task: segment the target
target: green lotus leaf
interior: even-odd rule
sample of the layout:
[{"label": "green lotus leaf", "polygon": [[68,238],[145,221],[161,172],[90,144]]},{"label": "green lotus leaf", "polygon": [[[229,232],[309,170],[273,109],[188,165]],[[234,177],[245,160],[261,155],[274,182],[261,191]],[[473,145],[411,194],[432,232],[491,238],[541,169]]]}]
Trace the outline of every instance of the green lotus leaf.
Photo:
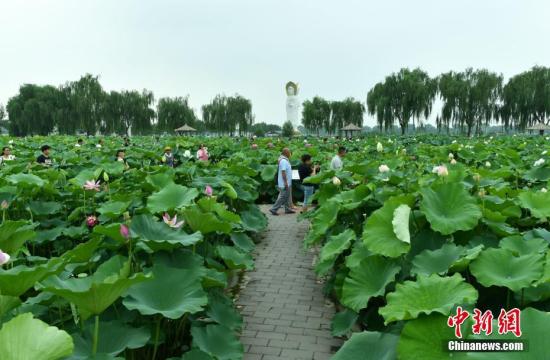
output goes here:
[{"label": "green lotus leaf", "polygon": [[346,308],[342,311],[335,314],[332,320],[331,325],[331,332],[332,336],[336,337],[343,336],[349,333],[356,322],[358,318],[358,313],[352,310]]},{"label": "green lotus leaf", "polygon": [[219,287],[224,288],[228,286],[227,280],[227,276],[225,272],[218,271],[215,269],[207,268],[204,276],[202,282],[203,287],[206,288]]},{"label": "green lotus leaf", "polygon": [[0,331],[0,347],[2,360],[28,360],[34,359],[47,360],[55,360],[63,358],[71,354],[74,348],[73,341],[69,334],[40,320],[33,318],[32,314],[27,313],[19,315],[3,325]]},{"label": "green lotus leaf", "polygon": [[260,174],[263,181],[268,182],[272,182],[277,172],[277,165],[264,165]]},{"label": "green lotus leaf", "polygon": [[162,189],[167,186],[173,183],[174,183],[174,176],[173,172],[169,171],[169,172],[153,174],[149,175],[145,178],[145,181],[150,184],[158,190]]},{"label": "green lotus leaf", "polygon": [[331,359],[332,360],[392,360],[396,359],[396,349],[399,338],[397,335],[389,333],[373,332],[365,331],[360,333],[354,333],[350,339],[345,343]]},{"label": "green lotus leaf", "polygon": [[518,199],[520,206],[529,210],[533,216],[539,219],[545,219],[550,217],[550,192],[541,192],[525,191],[519,194]]},{"label": "green lotus leaf", "polygon": [[194,349],[192,350],[187,352],[183,354],[182,360],[215,360],[215,359],[206,353],[198,349]]},{"label": "green lotus leaf", "polygon": [[58,258],[53,258],[45,264],[30,267],[25,265],[19,265],[6,270],[0,268],[0,293],[4,295],[17,296],[21,296],[28,290],[35,286],[35,284],[50,275],[61,272],[65,263],[64,259]]},{"label": "green lotus leaf", "polygon": [[400,266],[393,261],[377,255],[374,255],[362,261],[358,267],[352,268],[349,274],[345,279],[343,284],[341,301],[344,305],[357,312],[366,307],[371,297],[384,295],[386,286],[395,279],[396,274],[401,270]]},{"label": "green lotus leaf", "polygon": [[506,287],[513,291],[517,291],[523,288],[531,286],[536,280],[540,279],[543,273],[544,255],[535,253],[519,256],[515,256],[512,251],[505,249],[499,249],[491,248],[483,251],[470,265],[470,271],[476,278],[478,282],[487,287],[492,286],[499,286]]},{"label": "green lotus leaf", "polygon": [[255,232],[259,232],[265,229],[267,225],[267,221],[266,217],[259,209],[256,205],[248,206],[248,209],[240,212],[242,223],[244,230],[249,231]]},{"label": "green lotus leaf", "polygon": [[464,253],[464,248],[460,246],[457,246],[451,243],[448,243],[443,245],[440,249],[434,250],[424,250],[413,258],[412,263],[413,266],[411,270],[411,274],[424,274],[422,275],[438,274],[442,275],[446,273],[452,265],[458,261]]},{"label": "green lotus leaf", "polygon": [[211,324],[204,327],[199,327],[195,326],[191,328],[191,334],[193,339],[192,346],[197,348],[215,358],[221,360],[234,360],[241,359],[243,355],[243,346],[239,341],[237,337],[233,334],[231,330],[224,326]]},{"label": "green lotus leaf", "polygon": [[226,205],[216,201],[216,197],[202,197],[197,203],[201,209],[205,212],[215,212],[222,220],[227,221],[233,223],[240,223],[241,221],[240,216],[226,209]]},{"label": "green lotus leaf", "polygon": [[223,194],[230,198],[231,199],[236,199],[240,196],[237,193],[237,192],[233,186],[227,182],[225,181],[221,181],[220,184],[225,190],[224,190]]},{"label": "green lotus leaf", "polygon": [[61,257],[70,263],[81,263],[88,262],[97,248],[99,247],[103,240],[99,238],[94,238],[86,242],[79,244],[70,250],[66,251]]},{"label": "green lotus leaf", "polygon": [[0,249],[4,252],[9,254],[13,256],[17,250],[19,250],[27,240],[34,238],[36,234],[34,230],[33,230],[35,226],[27,223],[26,221],[17,221],[5,220],[0,226]]},{"label": "green lotus leaf", "polygon": [[236,248],[231,246],[226,246],[218,245],[216,249],[217,254],[223,259],[228,268],[233,269],[243,269],[252,270],[254,266],[254,261],[251,255],[240,251]]},{"label": "green lotus leaf", "polygon": [[231,239],[235,245],[236,246],[242,250],[246,252],[248,252],[252,251],[255,247],[255,245],[253,241],[246,233],[242,232],[232,232],[231,235]]},{"label": "green lotus leaf", "polygon": [[4,295],[0,295],[0,318],[1,318],[7,313],[13,309],[21,305],[21,300],[18,298],[20,297]]},{"label": "green lotus leaf", "polygon": [[129,289],[126,296],[123,301],[124,306],[130,310],[137,310],[143,315],[149,315],[160,314],[165,317],[171,319],[177,319],[186,314],[193,314],[203,310],[203,308],[207,303],[207,297],[201,285],[201,278],[203,274],[202,268],[197,268],[190,270],[170,267],[158,262],[154,264],[152,271],[153,279],[136,285]]},{"label": "green lotus leaf", "polygon": [[147,244],[150,248],[155,249],[169,248],[175,245],[188,246],[195,244],[203,239],[202,234],[198,231],[192,234],[186,234],[183,230],[171,228],[163,222],[156,221],[151,215],[142,214],[144,215],[138,215],[133,218],[130,227],[130,232],[133,237],[137,237]]},{"label": "green lotus leaf", "polygon": [[242,317],[235,308],[232,300],[220,292],[214,292],[208,295],[208,308],[206,313],[211,319],[224,326],[232,330],[241,330],[243,321]]},{"label": "green lotus leaf", "polygon": [[[228,234],[231,233],[232,227],[230,223],[219,219],[211,212],[205,212],[200,211],[198,207],[195,206],[185,209],[183,213],[185,220],[192,230],[200,232],[204,234],[215,232],[219,232]],[[241,216],[242,219],[242,213]]]},{"label": "green lotus leaf", "polygon": [[512,236],[501,239],[500,243],[500,247],[504,249],[510,250],[515,255],[527,255],[533,253],[545,253],[548,249],[548,243],[546,240],[539,238],[525,239],[521,236]]},{"label": "green lotus leaf", "polygon": [[419,275],[416,281],[406,281],[401,284],[397,284],[395,292],[389,293],[386,295],[387,305],[379,309],[379,313],[383,316],[386,324],[395,321],[413,319],[417,318],[421,313],[428,314],[435,312],[448,315],[454,306],[460,304],[472,304],[476,302],[478,297],[478,292],[474,287],[464,281],[460,274],[456,273],[452,276],[448,277],[441,277],[435,274],[429,276]]},{"label": "green lotus leaf", "polygon": [[542,277],[535,283],[538,285],[546,283],[550,283],[550,250],[547,250],[545,258],[545,262],[543,270],[543,274]]},{"label": "green lotus leaf", "polygon": [[[116,356],[126,349],[137,349],[147,344],[151,336],[151,331],[146,327],[135,328],[116,320],[114,321],[99,321],[99,333],[97,353],[104,355]],[[74,360],[94,359],[92,354],[93,342],[93,334],[94,328],[93,323],[89,322],[85,328],[84,333],[78,332],[72,334],[75,346],[74,354],[69,359]]]},{"label": "green lotus leaf", "polygon": [[[374,253],[390,257],[397,257],[409,251],[410,244],[399,239],[394,231],[394,226],[392,222],[394,218],[394,212],[399,206],[404,204],[408,205],[412,204],[412,196],[402,196],[389,199],[384,203],[383,207],[373,212],[367,219],[365,223],[362,239],[368,249]],[[404,229],[404,224],[399,226]],[[399,235],[404,237],[404,234]]]},{"label": "green lotus leaf", "polygon": [[28,174],[18,173],[19,174],[14,174],[10,175],[6,178],[9,182],[15,184],[15,185],[19,185],[21,184],[30,186],[43,187],[46,183],[46,181],[41,178],[37,176],[32,174]]},{"label": "green lotus leaf", "polygon": [[534,167],[527,171],[523,176],[523,178],[529,181],[535,182],[538,181],[546,181],[550,179],[550,167]]},{"label": "green lotus leaf", "polygon": [[80,311],[82,318],[85,319],[91,315],[99,315],[114,302],[132,286],[150,278],[141,273],[135,274],[128,278],[131,263],[120,256],[114,256],[99,266],[94,274],[83,278],[61,278],[57,276],[51,276],[43,281],[44,291],[50,292],[66,299],[76,305]]},{"label": "green lotus leaf", "polygon": [[465,249],[461,257],[457,260],[453,262],[449,268],[450,271],[458,272],[463,271],[467,268],[470,263],[477,258],[484,248],[484,245],[480,244],[472,248]]},{"label": "green lotus leaf", "polygon": [[317,211],[312,221],[311,228],[306,237],[304,241],[306,246],[311,246],[318,242],[336,222],[338,213],[340,209],[340,203],[333,199],[329,200],[322,206]]},{"label": "green lotus leaf", "polygon": [[154,193],[148,197],[147,204],[148,209],[153,213],[158,213],[170,210],[179,209],[192,204],[194,199],[199,195],[198,190],[194,188],[189,188],[176,184],[169,184],[158,192]]},{"label": "green lotus leaf", "polygon": [[460,230],[464,231],[473,229],[477,224],[482,215],[482,213],[474,198],[468,194],[461,183],[442,183],[444,184],[435,185],[430,188],[425,188],[421,190],[422,198],[420,205],[420,210],[425,214],[426,218],[434,230],[439,232],[444,235],[448,235]]},{"label": "green lotus leaf", "polygon": [[111,217],[117,217],[123,214],[126,210],[130,204],[130,201],[122,202],[124,201],[110,201],[112,202],[107,202],[103,204],[97,210],[100,214]]},{"label": "green lotus leaf", "polygon": [[[433,314],[428,316],[423,316],[406,322],[400,336],[397,348],[399,359],[408,360],[418,359],[427,360],[454,359],[467,357],[460,353],[447,351],[444,347],[447,341],[456,339],[453,328],[447,326],[447,317],[439,314]],[[466,323],[462,325],[462,333],[466,334]]]},{"label": "green lotus leaf", "polygon": [[548,357],[549,344],[547,335],[550,328],[550,313],[532,308],[526,308],[521,311],[521,326],[522,334],[520,338],[511,333],[500,335],[496,329],[498,329],[498,319],[493,319],[493,332],[489,336],[483,333],[479,335],[468,334],[467,339],[472,339],[488,341],[495,340],[522,340],[528,347],[528,351],[518,352],[496,352],[492,353],[486,352],[472,352],[468,353],[468,359],[481,360],[522,360],[545,359]]},{"label": "green lotus leaf", "polygon": [[394,211],[393,218],[392,222],[393,230],[397,238],[402,241],[410,244],[409,220],[411,209],[407,204],[402,204],[397,207]]},{"label": "green lotus leaf", "polygon": [[38,215],[52,215],[56,213],[61,210],[62,206],[60,203],[51,201],[50,202],[44,201],[30,201],[29,203],[29,207],[33,214]]},{"label": "green lotus leaf", "polygon": [[506,223],[507,217],[496,211],[491,211],[487,209],[483,209],[483,215],[482,222],[485,224],[499,236],[508,236],[513,235],[518,233],[518,230]]},{"label": "green lotus leaf", "polygon": [[349,248],[352,242],[356,237],[355,233],[352,229],[348,229],[342,233],[329,237],[329,238],[321,250],[318,263],[316,267],[316,272],[321,275],[326,274],[331,267],[336,258],[345,250]]}]

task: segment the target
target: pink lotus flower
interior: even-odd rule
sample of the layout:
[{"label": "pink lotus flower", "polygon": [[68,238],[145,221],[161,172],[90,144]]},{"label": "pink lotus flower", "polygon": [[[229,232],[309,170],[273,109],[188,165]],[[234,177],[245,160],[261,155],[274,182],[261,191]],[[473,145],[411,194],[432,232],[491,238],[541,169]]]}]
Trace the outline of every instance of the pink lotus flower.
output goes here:
[{"label": "pink lotus flower", "polygon": [[308,148],[312,146],[310,143],[306,143],[305,146],[305,147],[309,147]]},{"label": "pink lotus flower", "polygon": [[164,213],[163,217],[163,221],[169,226],[172,228],[181,228],[184,223],[184,221],[177,222],[177,215],[173,215],[175,216],[172,218],[169,217],[171,216],[167,213]]},{"label": "pink lotus flower", "polygon": [[5,200],[2,201],[0,206],[2,210],[6,210],[9,206],[9,203]]},{"label": "pink lotus flower", "polygon": [[92,190],[99,191],[100,189],[100,183],[99,181],[95,182],[94,180],[87,180],[84,185],[84,189],[87,190]]},{"label": "pink lotus flower", "polygon": [[205,190],[205,194],[208,196],[212,196],[213,194],[213,190],[211,186],[210,185],[206,185]]},{"label": "pink lotus flower", "polygon": [[0,250],[0,266],[1,266],[9,262],[10,258],[9,254],[2,252],[2,250]]},{"label": "pink lotus flower", "polygon": [[253,149],[257,149],[258,147],[258,145],[256,144],[252,144],[251,147]]},{"label": "pink lotus flower", "polygon": [[438,168],[437,172],[438,176],[448,176],[448,170],[446,166],[444,165],[440,165]]},{"label": "pink lotus flower", "polygon": [[275,145],[271,142],[267,144],[268,149],[269,148],[273,148],[274,146]]},{"label": "pink lotus flower", "polygon": [[86,223],[89,228],[92,228],[98,224],[98,221],[96,216],[92,215],[86,218]]},{"label": "pink lotus flower", "polygon": [[126,239],[130,238],[129,237],[129,229],[127,225],[123,224],[121,224],[120,227],[120,234]]}]

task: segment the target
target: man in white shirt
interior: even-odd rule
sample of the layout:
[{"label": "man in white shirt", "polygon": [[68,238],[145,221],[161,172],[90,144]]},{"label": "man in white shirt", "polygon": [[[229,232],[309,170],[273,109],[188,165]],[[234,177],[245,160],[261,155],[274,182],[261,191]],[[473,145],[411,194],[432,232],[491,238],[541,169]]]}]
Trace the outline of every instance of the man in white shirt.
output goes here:
[{"label": "man in white shirt", "polygon": [[346,154],[346,148],[342,146],[340,146],[338,150],[338,152],[333,158],[330,165],[330,169],[333,170],[337,171],[342,169],[343,167],[343,158]]},{"label": "man in white shirt", "polygon": [[277,199],[270,211],[272,215],[278,215],[277,211],[283,206],[284,206],[286,214],[291,214],[296,212],[292,210],[291,205],[292,169],[291,165],[289,160],[291,156],[291,152],[288,148],[284,148],[280,157],[278,161],[277,182],[277,186],[279,190],[279,194]]}]

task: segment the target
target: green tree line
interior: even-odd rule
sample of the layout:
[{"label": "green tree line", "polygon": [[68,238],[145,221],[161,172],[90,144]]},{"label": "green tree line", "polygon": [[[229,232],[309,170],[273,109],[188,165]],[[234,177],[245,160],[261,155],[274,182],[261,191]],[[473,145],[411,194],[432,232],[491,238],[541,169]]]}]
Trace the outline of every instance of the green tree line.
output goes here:
[{"label": "green tree line", "polygon": [[349,124],[353,124],[361,127],[363,123],[363,117],[365,110],[365,106],[360,102],[351,97],[347,98],[342,101],[329,101],[317,96],[311,100],[307,100],[303,103],[302,110],[302,123],[308,131],[319,134],[322,131],[333,134],[343,127]]},{"label": "green tree line", "polygon": [[60,86],[25,84],[20,87],[18,94],[10,98],[5,108],[0,108],[0,121],[6,112],[9,120],[7,124],[10,134],[16,136],[39,135],[48,135],[56,130],[61,134],[70,134],[83,133],[92,135],[96,133],[126,135],[130,133],[139,135],[157,132],[170,132],[185,124],[202,131],[231,134],[249,132],[254,121],[251,101],[239,95],[231,96],[219,95],[214,98],[211,103],[203,106],[203,120],[199,119],[190,105],[187,97],[160,98],[156,104],[153,92],[145,89],[140,92],[135,90],[112,91],[108,92],[103,89],[97,76],[87,74],[76,81],[68,82]]},{"label": "green tree line", "polygon": [[502,123],[507,130],[513,128],[521,130],[540,122],[550,124],[550,68],[536,66],[529,70],[510,78],[507,83],[503,85],[503,76],[485,69],[467,69],[461,72],[450,71],[432,79],[422,69],[403,69],[386,77],[384,81],[377,83],[367,94],[367,107],[369,114],[375,116],[380,129],[390,129],[397,124],[403,135],[410,123],[418,122],[429,117],[435,99],[439,96],[442,102],[441,112],[436,119],[437,127],[441,129],[458,128],[469,136],[474,132],[479,135],[482,128],[493,123]]}]

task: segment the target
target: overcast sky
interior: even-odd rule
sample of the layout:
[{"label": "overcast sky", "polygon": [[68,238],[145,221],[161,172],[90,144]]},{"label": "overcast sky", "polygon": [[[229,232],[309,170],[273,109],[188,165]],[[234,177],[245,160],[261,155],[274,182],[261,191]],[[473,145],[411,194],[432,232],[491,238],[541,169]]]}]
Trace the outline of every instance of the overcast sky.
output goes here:
[{"label": "overcast sky", "polygon": [[[139,89],[148,88],[157,97],[189,95],[192,106],[200,113],[200,107],[219,93],[230,95],[238,93],[252,100],[256,120],[280,124],[286,119],[284,84],[290,80],[299,82],[301,101],[317,95],[333,100],[352,96],[364,102],[369,89],[387,75],[404,67],[421,67],[434,76],[449,70],[462,70],[467,67],[484,67],[508,77],[536,65],[550,66],[550,1],[546,0],[303,0],[197,0],[193,1],[127,0],[50,0],[38,1],[0,0],[0,103],[5,104],[23,82],[58,85],[69,80],[76,80],[85,73],[97,74],[105,90]],[[372,125],[375,121],[368,119],[366,123]]]}]

